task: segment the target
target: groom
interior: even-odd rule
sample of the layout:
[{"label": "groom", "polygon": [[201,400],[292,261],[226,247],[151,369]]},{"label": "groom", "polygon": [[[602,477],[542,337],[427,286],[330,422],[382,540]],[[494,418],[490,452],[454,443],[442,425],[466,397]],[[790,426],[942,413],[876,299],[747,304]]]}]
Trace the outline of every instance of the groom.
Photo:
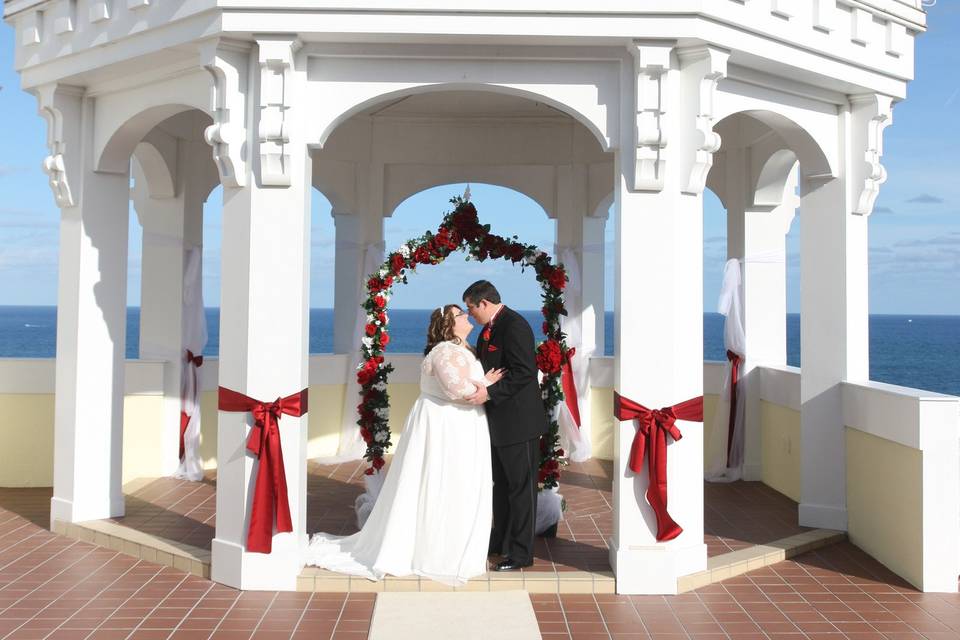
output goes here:
[{"label": "groom", "polygon": [[485,372],[495,368],[503,368],[507,371],[501,380],[487,387],[482,387],[467,400],[475,405],[485,404],[492,448],[493,486],[493,525],[488,552],[503,555],[504,559],[494,567],[494,571],[508,571],[532,566],[539,458],[539,438],[549,430],[538,381],[533,330],[522,316],[502,304],[498,291],[490,281],[480,280],[469,286],[462,296],[471,317],[483,327],[476,345],[477,354]]}]

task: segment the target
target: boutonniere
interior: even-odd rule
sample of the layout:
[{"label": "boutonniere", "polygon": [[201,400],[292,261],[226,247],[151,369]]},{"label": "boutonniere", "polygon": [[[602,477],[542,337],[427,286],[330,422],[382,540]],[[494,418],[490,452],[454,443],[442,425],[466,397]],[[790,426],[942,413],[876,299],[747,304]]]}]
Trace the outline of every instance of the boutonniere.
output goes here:
[{"label": "boutonniere", "polygon": [[491,344],[489,344],[487,348],[487,349],[489,352],[493,352],[498,351],[498,349],[495,345]]},{"label": "boutonniere", "polygon": [[482,339],[487,342],[489,342],[491,334],[491,330],[490,326],[486,326],[483,331],[482,334]]}]

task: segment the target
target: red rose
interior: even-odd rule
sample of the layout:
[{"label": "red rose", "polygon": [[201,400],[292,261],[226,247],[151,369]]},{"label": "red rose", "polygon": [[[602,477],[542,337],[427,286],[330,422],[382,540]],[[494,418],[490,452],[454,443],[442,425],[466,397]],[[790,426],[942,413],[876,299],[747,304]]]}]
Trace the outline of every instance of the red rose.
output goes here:
[{"label": "red rose", "polygon": [[374,469],[378,470],[382,468],[384,465],[384,461],[382,457],[375,457],[372,461],[372,465]]},{"label": "red rose", "polygon": [[377,317],[378,320],[384,327],[387,323],[387,319],[386,314],[382,312],[378,312]]},{"label": "red rose", "polygon": [[544,467],[548,472],[555,472],[559,467],[557,460],[553,458],[546,460]]},{"label": "red rose", "polygon": [[395,275],[401,272],[405,266],[405,260],[401,254],[397,253],[393,253],[390,257],[390,261],[391,269]]},{"label": "red rose", "polygon": [[563,290],[565,287],[567,278],[565,272],[562,268],[554,268],[549,276],[549,282],[552,287],[559,290]]},{"label": "red rose", "polygon": [[538,470],[538,481],[539,483],[543,483],[548,479],[549,473],[543,469]]},{"label": "red rose", "polygon": [[416,262],[423,264],[427,264],[431,262],[430,253],[426,246],[419,246],[415,251],[413,257]]},{"label": "red rose", "polygon": [[522,260],[524,253],[524,246],[518,243],[514,243],[509,246],[507,253],[513,263]]},{"label": "red rose", "polygon": [[359,370],[357,374],[357,380],[359,385],[363,386],[367,385],[373,378],[373,372],[366,367]]},{"label": "red rose", "polygon": [[386,305],[386,301],[383,297],[378,295],[374,297],[373,301],[376,308],[379,309],[383,309]]},{"label": "red rose", "polygon": [[383,280],[383,288],[388,288],[392,285],[393,281],[393,276],[391,275],[387,275]]},{"label": "red rose", "polygon": [[366,427],[362,427],[360,431],[362,437],[364,441],[368,444],[372,441],[372,435]]},{"label": "red rose", "polygon": [[542,325],[542,331],[544,335],[549,335],[550,331],[549,324],[548,322],[544,322]]},{"label": "red rose", "polygon": [[556,456],[561,458],[565,456],[565,453],[563,449],[562,448],[557,450],[556,449],[555,454]]},{"label": "red rose", "polygon": [[382,332],[380,338],[380,343],[382,347],[386,347],[389,343],[390,341],[390,337],[388,333]]},{"label": "red rose", "polygon": [[545,373],[555,373],[560,370],[561,358],[561,352],[559,344],[554,339],[548,339],[538,346],[536,354],[536,362],[539,369]]},{"label": "red rose", "polygon": [[372,277],[368,280],[367,287],[370,291],[375,293],[380,291],[384,288],[382,282],[376,277]]},{"label": "red rose", "polygon": [[365,332],[367,336],[372,336],[376,333],[377,329],[376,325],[372,323],[367,323],[365,326]]}]

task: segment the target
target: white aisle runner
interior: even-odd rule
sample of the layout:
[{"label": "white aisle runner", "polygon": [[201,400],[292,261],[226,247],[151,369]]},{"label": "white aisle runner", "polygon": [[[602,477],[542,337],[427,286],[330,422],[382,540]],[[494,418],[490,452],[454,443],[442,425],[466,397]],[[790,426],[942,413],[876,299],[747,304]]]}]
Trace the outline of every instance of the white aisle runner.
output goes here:
[{"label": "white aisle runner", "polygon": [[500,640],[540,640],[541,636],[535,614],[527,591],[495,592],[378,592],[369,634],[369,640],[427,640],[431,639],[486,640],[493,638]]}]

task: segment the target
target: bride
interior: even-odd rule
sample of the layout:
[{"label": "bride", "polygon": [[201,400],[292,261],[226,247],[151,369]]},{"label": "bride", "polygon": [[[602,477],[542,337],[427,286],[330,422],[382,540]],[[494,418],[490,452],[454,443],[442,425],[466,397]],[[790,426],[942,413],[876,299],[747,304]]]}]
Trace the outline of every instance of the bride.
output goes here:
[{"label": "bride", "polygon": [[403,576],[416,574],[453,586],[461,586],[470,578],[485,573],[492,514],[492,477],[488,426],[483,406],[471,405],[463,401],[480,387],[494,383],[504,375],[502,369],[484,373],[466,339],[473,328],[465,311],[452,303],[434,311],[431,316],[420,380],[420,393],[407,418],[402,435],[374,507],[360,532],[344,537],[316,534],[310,540],[307,563],[334,571],[378,580],[385,575]]}]

